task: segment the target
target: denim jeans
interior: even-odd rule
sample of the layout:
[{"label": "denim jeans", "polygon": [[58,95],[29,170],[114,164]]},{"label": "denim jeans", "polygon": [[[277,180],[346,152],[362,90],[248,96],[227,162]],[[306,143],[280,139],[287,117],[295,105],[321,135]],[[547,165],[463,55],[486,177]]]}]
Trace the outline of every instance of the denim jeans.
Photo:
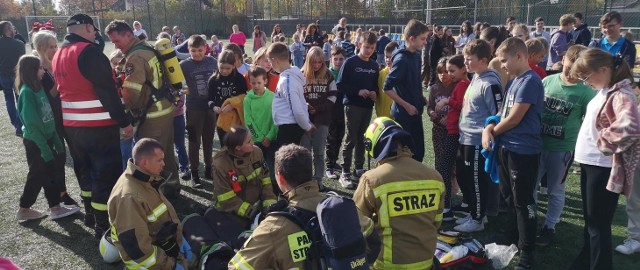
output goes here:
[{"label": "denim jeans", "polygon": [[317,128],[315,132],[311,134],[304,134],[301,140],[301,145],[311,151],[312,151],[313,155],[314,178],[317,180],[322,180],[324,175],[325,167],[324,155],[325,155],[326,140],[328,133],[329,126],[325,125],[317,125],[316,128]]},{"label": "denim jeans", "polygon": [[[569,151],[542,151],[538,170],[538,176],[536,190],[546,172],[547,177],[548,199],[548,203],[545,224],[548,228],[555,229],[555,225],[560,222],[560,218],[565,202],[565,182],[568,171],[571,166],[573,159],[573,152]],[[537,192],[534,191],[534,196],[537,202]]]},{"label": "denim jeans", "polygon": [[15,87],[14,83],[15,79],[15,75],[8,75],[4,74],[0,76],[0,84],[4,94],[7,110],[10,120],[11,124],[14,126],[16,133],[22,133],[22,125],[17,109],[16,103],[18,99],[18,96],[15,91]]},{"label": "denim jeans", "polygon": [[178,115],[174,117],[173,127],[174,131],[174,145],[176,150],[179,163],[179,168],[180,172],[184,172],[189,170],[189,160],[186,149],[185,144],[185,115]]},{"label": "denim jeans", "polygon": [[135,143],[133,137],[128,139],[122,140],[120,142],[120,147],[122,160],[122,164],[123,170],[126,170],[128,160],[132,158],[132,150],[133,146]]}]

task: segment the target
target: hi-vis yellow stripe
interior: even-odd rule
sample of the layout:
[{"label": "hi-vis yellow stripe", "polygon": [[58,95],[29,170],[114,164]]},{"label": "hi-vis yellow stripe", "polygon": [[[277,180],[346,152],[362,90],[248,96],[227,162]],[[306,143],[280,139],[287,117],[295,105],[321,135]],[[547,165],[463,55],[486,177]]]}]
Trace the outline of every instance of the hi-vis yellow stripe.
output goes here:
[{"label": "hi-vis yellow stripe", "polygon": [[262,184],[265,185],[271,185],[271,178],[269,177],[264,178],[262,180]]},{"label": "hi-vis yellow stripe", "polygon": [[153,253],[143,261],[141,263],[137,263],[133,260],[129,260],[124,262],[128,269],[135,270],[149,269],[151,267],[156,264],[157,247],[153,245]]},{"label": "hi-vis yellow stripe", "polygon": [[91,206],[96,210],[103,211],[107,211],[108,208],[106,204],[99,203],[95,202],[91,202]]},{"label": "hi-vis yellow stripe", "polygon": [[235,255],[231,260],[232,265],[237,269],[248,270],[254,270],[254,268],[244,259],[240,253],[241,252],[239,252],[235,254]]},{"label": "hi-vis yellow stripe", "polygon": [[236,196],[235,192],[232,190],[230,191],[217,196],[217,199],[218,203],[228,200]]},{"label": "hi-vis yellow stripe", "polygon": [[[171,105],[170,107],[162,109],[158,111],[152,112],[147,113],[147,118],[149,119],[158,118],[164,116],[173,112],[173,108]],[[161,103],[159,100],[156,104],[157,105]],[[158,108],[162,108],[161,104]]]},{"label": "hi-vis yellow stripe", "polygon": [[248,204],[250,203],[244,202],[243,202],[239,208],[238,211],[238,215],[240,216],[244,216],[246,212],[250,205]]},{"label": "hi-vis yellow stripe", "polygon": [[142,89],[143,85],[141,84],[125,80],[123,83],[123,88],[125,88],[138,91],[139,93]]},{"label": "hi-vis yellow stripe", "polygon": [[151,214],[147,216],[147,220],[151,222],[156,222],[159,217],[164,214],[167,210],[167,206],[163,203],[161,203],[153,210]]}]

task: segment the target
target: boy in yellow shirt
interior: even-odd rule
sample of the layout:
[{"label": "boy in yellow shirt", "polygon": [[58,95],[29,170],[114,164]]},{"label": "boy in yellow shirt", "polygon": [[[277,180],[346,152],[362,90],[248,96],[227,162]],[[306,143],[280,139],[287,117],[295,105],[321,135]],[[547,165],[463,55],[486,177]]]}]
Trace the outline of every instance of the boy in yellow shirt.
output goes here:
[{"label": "boy in yellow shirt", "polygon": [[378,82],[378,86],[380,91],[375,101],[375,109],[377,117],[388,117],[394,119],[390,112],[393,101],[388,95],[384,93],[384,83],[390,71],[392,60],[393,51],[400,45],[397,42],[393,41],[388,43],[384,51],[384,58],[386,66],[379,73]]}]

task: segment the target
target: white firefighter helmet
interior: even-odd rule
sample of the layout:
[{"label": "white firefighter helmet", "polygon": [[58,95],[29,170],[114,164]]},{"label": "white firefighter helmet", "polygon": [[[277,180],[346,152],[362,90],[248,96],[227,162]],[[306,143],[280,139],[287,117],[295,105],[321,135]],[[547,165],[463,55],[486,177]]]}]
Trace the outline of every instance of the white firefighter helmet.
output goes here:
[{"label": "white firefighter helmet", "polygon": [[103,259],[106,263],[112,263],[117,262],[121,260],[119,253],[115,245],[113,244],[111,236],[111,229],[108,229],[104,234],[102,238],[101,239],[99,246],[100,254],[102,255]]}]

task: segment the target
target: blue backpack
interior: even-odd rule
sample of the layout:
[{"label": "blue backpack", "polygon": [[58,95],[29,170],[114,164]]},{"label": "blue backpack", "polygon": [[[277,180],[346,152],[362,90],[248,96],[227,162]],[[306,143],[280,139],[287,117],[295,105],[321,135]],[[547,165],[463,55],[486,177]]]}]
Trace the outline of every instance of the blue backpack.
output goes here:
[{"label": "blue backpack", "polygon": [[272,216],[284,216],[299,226],[306,232],[310,246],[302,250],[303,254],[292,254],[294,255],[306,256],[305,269],[331,269],[335,270],[350,269],[369,269],[366,253],[366,242],[361,230],[357,207],[352,199],[330,192],[327,197],[318,204],[315,212],[300,208],[283,205],[268,214]]}]

